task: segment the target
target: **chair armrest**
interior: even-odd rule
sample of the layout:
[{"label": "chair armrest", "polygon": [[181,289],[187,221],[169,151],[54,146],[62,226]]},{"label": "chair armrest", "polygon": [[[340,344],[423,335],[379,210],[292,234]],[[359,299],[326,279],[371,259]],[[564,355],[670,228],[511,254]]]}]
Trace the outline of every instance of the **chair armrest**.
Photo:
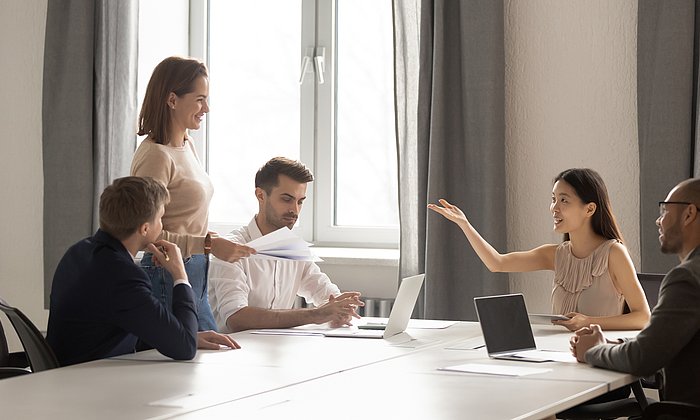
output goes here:
[{"label": "chair armrest", "polygon": [[640,378],[643,387],[649,389],[654,389],[659,390],[661,386],[662,382],[662,377],[660,372],[658,372],[653,375],[648,376]]}]

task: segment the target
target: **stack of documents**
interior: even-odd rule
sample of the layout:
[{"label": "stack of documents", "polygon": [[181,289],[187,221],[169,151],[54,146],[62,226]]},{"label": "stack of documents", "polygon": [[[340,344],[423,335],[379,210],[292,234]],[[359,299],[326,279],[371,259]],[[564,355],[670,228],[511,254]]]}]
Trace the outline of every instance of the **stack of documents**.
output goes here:
[{"label": "stack of documents", "polygon": [[250,257],[255,258],[275,258],[288,259],[302,261],[323,261],[311,253],[310,248],[313,244],[307,242],[292,233],[290,229],[284,227],[247,243],[246,245],[255,249],[258,253]]}]

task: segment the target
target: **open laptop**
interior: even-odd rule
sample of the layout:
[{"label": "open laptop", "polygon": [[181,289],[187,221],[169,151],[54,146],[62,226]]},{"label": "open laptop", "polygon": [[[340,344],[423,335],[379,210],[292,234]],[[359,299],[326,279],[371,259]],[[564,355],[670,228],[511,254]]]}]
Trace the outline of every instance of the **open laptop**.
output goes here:
[{"label": "open laptop", "polygon": [[474,298],[475,305],[485,344],[489,357],[499,359],[539,362],[552,361],[569,361],[576,360],[567,352],[537,350],[529,320],[523,294],[509,294]]},{"label": "open laptop", "polygon": [[404,278],[401,283],[386,326],[384,330],[371,330],[342,328],[330,330],[323,333],[326,337],[378,338],[389,338],[404,332],[408,324],[424,280],[424,274],[420,274],[415,276]]}]

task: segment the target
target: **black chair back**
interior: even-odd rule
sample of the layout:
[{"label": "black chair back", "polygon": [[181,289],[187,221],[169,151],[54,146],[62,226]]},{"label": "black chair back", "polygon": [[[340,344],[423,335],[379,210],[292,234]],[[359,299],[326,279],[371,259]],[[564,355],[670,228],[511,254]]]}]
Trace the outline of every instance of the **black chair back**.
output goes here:
[{"label": "black chair back", "polygon": [[658,297],[660,286],[662,281],[665,276],[664,274],[650,273],[637,273],[638,278],[643,289],[645,293],[650,309],[653,309],[656,305],[658,301]]},{"label": "black chair back", "polygon": [[38,372],[59,367],[59,364],[52,350],[41,333],[36,327],[20,310],[9,305],[0,297],[0,311],[4,312],[12,324],[24,348],[32,372]]},{"label": "black chair back", "polygon": [[0,367],[9,366],[9,350],[7,340],[4,331],[4,329],[0,321]]},{"label": "black chair back", "polygon": [[[661,282],[665,276],[664,274],[650,273],[637,273],[640,284],[645,294],[650,310],[652,310],[656,305],[658,301],[658,296]],[[623,313],[630,313],[630,309],[626,301],[623,309]]]}]

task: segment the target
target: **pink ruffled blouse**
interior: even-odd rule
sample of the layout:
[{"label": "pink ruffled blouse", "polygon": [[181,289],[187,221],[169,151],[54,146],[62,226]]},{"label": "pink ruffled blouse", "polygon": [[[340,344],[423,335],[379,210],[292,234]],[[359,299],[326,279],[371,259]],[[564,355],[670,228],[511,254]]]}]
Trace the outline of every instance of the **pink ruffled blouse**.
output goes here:
[{"label": "pink ruffled blouse", "polygon": [[557,248],[555,254],[555,272],[552,294],[552,306],[554,314],[565,314],[569,312],[576,312],[590,316],[613,316],[622,314],[624,305],[624,298],[616,289],[611,278],[608,265],[608,259],[611,246],[619,241],[612,239],[603,243],[588,256],[581,259],[574,256],[571,251],[571,243],[567,241],[560,244]]}]

